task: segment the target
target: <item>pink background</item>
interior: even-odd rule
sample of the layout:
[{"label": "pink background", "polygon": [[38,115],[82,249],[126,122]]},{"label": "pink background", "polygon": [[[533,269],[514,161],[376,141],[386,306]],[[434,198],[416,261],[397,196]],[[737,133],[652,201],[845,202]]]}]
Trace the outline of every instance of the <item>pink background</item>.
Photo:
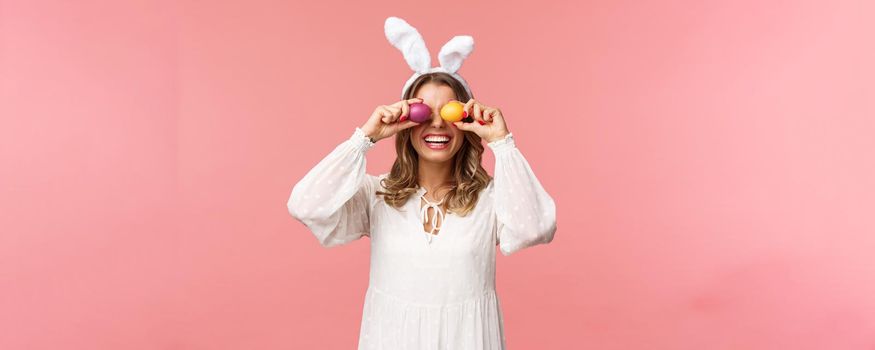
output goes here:
[{"label": "pink background", "polygon": [[[399,52],[387,43],[381,28],[387,15],[401,16],[421,30],[433,55],[454,34],[472,34],[478,46],[460,71],[482,102],[502,108],[519,146],[558,205],[558,232],[553,243],[498,259],[498,289],[505,315],[508,347],[516,349],[875,349],[875,29],[875,5],[870,1],[544,1],[507,6],[505,2],[376,3],[328,1],[79,1],[3,0],[0,4],[0,117],[0,196],[0,349],[354,349],[368,273],[368,239],[326,251],[285,209],[292,184],[366,119],[376,105],[394,102],[410,73]],[[369,171],[376,174],[389,168],[395,152],[387,142],[369,152]]]}]

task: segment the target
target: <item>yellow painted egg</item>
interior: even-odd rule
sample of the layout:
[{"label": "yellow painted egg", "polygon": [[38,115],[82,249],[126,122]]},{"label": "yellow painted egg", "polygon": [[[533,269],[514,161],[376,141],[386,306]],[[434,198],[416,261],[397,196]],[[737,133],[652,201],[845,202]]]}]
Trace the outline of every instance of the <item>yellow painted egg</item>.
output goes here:
[{"label": "yellow painted egg", "polygon": [[466,113],[464,111],[464,104],[458,101],[450,101],[441,108],[440,112],[440,116],[445,120],[452,123],[463,119]]}]

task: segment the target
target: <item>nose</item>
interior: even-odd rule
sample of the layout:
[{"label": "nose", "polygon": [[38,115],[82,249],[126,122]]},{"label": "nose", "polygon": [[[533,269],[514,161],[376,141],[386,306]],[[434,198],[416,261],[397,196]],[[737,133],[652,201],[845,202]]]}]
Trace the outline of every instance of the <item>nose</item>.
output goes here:
[{"label": "nose", "polygon": [[431,126],[436,127],[443,127],[445,122],[441,117],[439,113],[438,109],[433,109],[432,117],[431,118],[430,122]]}]

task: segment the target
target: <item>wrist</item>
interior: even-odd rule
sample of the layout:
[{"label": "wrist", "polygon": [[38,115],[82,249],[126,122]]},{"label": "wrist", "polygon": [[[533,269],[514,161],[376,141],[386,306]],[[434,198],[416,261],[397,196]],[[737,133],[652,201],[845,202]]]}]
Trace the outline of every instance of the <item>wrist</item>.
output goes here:
[{"label": "wrist", "polygon": [[512,133],[508,133],[502,137],[487,143],[488,147],[492,149],[494,153],[499,154],[510,150],[516,147],[515,144],[514,138]]},{"label": "wrist", "polygon": [[376,137],[374,132],[365,127],[360,127],[363,133],[363,136],[369,138],[372,143],[375,143],[380,139]]},{"label": "wrist", "polygon": [[487,143],[492,143],[496,141],[503,140],[509,136],[511,134],[510,133],[506,131],[493,138],[485,141],[487,141]]},{"label": "wrist", "polygon": [[366,136],[365,132],[361,128],[357,127],[354,133],[350,136],[349,141],[351,141],[353,146],[354,147],[364,152],[373,147],[375,144],[370,137]]}]

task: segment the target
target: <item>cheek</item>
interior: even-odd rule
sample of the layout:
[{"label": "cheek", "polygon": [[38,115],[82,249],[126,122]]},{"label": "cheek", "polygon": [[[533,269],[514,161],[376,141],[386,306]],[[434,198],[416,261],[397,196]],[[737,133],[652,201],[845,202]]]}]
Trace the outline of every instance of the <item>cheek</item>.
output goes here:
[{"label": "cheek", "polygon": [[420,139],[422,134],[422,128],[419,126],[414,126],[410,134],[410,141],[415,147],[418,146],[418,142],[415,142]]},{"label": "cheek", "polygon": [[453,139],[457,141],[457,145],[460,145],[465,142],[465,132],[457,129],[455,129],[453,137]]},{"label": "cheek", "polygon": [[453,135],[454,139],[462,139],[464,136],[464,131],[463,131],[452,125],[450,125],[448,129],[452,131],[452,137]]},{"label": "cheek", "polygon": [[455,142],[454,149],[453,153],[456,153],[466,141],[465,142],[464,133],[459,133],[455,135],[454,136],[454,140]]}]

